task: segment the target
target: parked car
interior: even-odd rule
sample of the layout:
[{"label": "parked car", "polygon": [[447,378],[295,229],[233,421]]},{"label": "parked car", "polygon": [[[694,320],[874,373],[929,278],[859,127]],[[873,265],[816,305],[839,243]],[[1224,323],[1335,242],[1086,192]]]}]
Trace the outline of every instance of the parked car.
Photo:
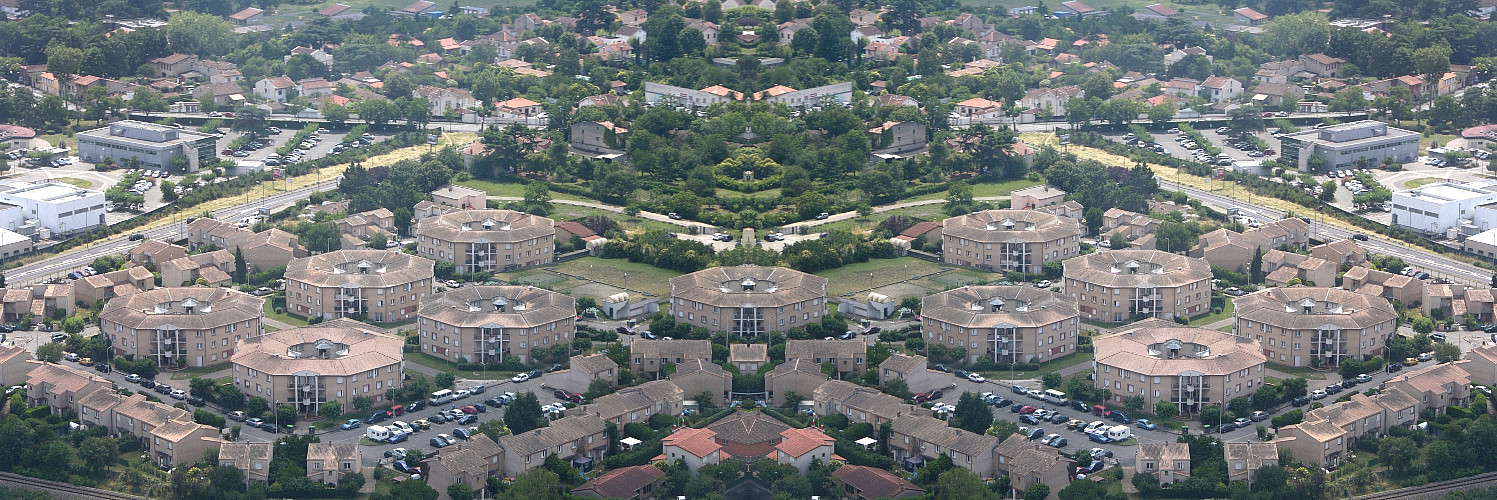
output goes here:
[{"label": "parked car", "polygon": [[247,420],[246,414],[242,411],[233,411],[228,414],[227,417],[230,420],[234,421],[243,422]]},{"label": "parked car", "polygon": [[520,383],[529,380],[529,375],[525,373],[520,373],[511,378],[511,382]]},{"label": "parked car", "polygon": [[1312,391],[1310,397],[1317,400],[1326,398],[1328,395],[1327,391],[1321,389],[1317,389]]},{"label": "parked car", "polygon": [[362,421],[355,419],[349,419],[340,427],[344,430],[349,430],[353,429],[358,428],[362,425]]},{"label": "parked car", "polygon": [[1254,422],[1263,421],[1269,419],[1271,415],[1266,412],[1262,411],[1255,411],[1250,415],[1249,419]]},{"label": "parked car", "polygon": [[1302,397],[1295,398],[1292,402],[1293,405],[1297,407],[1304,406],[1309,404],[1312,398],[1305,396],[1300,396]]},{"label": "parked car", "polygon": [[1156,425],[1147,419],[1140,419],[1134,422],[1135,426],[1142,429],[1152,430],[1156,430]]},{"label": "parked car", "polygon": [[[198,397],[194,396],[190,396],[186,398],[187,403],[193,406],[198,407],[202,407],[206,405],[205,399]],[[105,365],[99,365],[102,366],[107,366]]]},{"label": "parked car", "polygon": [[967,375],[967,379],[973,382],[982,383],[986,381],[985,377],[979,374],[975,373],[970,373]]}]

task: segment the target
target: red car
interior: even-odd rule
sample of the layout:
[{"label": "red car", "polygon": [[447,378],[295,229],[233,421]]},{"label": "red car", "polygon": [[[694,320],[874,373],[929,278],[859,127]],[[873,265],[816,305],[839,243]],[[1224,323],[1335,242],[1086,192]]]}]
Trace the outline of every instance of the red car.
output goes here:
[{"label": "red car", "polygon": [[474,414],[478,413],[477,409],[473,406],[466,406],[461,408],[461,412],[468,414]]},{"label": "red car", "polygon": [[1272,112],[1264,112],[1262,115],[1262,117],[1271,117],[1275,114]]},{"label": "red car", "polygon": [[1038,408],[1031,406],[1026,405],[1021,408],[1019,414],[1030,414],[1038,410]]},{"label": "red car", "polygon": [[232,118],[235,117],[235,113],[231,112],[225,112],[224,111],[223,116]]}]

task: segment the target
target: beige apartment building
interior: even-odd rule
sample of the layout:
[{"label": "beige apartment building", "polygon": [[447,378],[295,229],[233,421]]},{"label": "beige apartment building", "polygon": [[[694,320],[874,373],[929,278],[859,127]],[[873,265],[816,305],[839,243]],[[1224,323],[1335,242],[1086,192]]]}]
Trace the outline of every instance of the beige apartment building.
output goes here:
[{"label": "beige apartment building", "polygon": [[991,272],[1007,272],[1040,273],[1045,262],[1064,260],[1080,254],[1078,241],[1082,231],[1080,221],[1040,211],[1005,209],[981,211],[945,219],[942,226],[942,248],[945,264],[976,268]]},{"label": "beige apartment building", "polygon": [[174,366],[185,360],[185,366],[199,367],[228,362],[238,345],[244,340],[264,333],[262,324],[264,299],[228,288],[188,287],[173,287],[156,289],[110,299],[99,316],[101,331],[109,340],[115,354],[155,359],[159,366]]},{"label": "beige apartment building", "polygon": [[1112,390],[1114,403],[1120,404],[1130,396],[1141,396],[1147,401],[1143,408],[1153,408],[1159,400],[1176,404],[1180,414],[1197,413],[1204,406],[1226,402],[1235,397],[1248,397],[1263,383],[1265,358],[1256,341],[1226,333],[1199,328],[1175,326],[1156,320],[1149,325],[1094,339],[1096,357],[1093,363],[1096,387]]},{"label": "beige apartment building", "polygon": [[632,361],[630,369],[637,373],[658,373],[666,363],[680,364],[690,360],[703,360],[711,363],[711,346],[707,340],[662,339],[656,340],[635,339],[629,343]]},{"label": "beige apartment building", "polygon": [[329,319],[346,317],[359,314],[375,322],[398,321],[415,317],[421,300],[430,294],[434,274],[434,262],[428,259],[385,250],[340,250],[291,261],[285,273],[288,311],[301,316]]},{"label": "beige apartment building", "polygon": [[740,266],[716,267],[672,278],[670,310],[677,322],[706,328],[711,331],[726,331],[743,336],[755,336],[765,332],[782,331],[820,321],[828,309],[826,297],[827,279],[782,267]]},{"label": "beige apartment building", "polygon": [[1203,260],[1155,250],[1111,250],[1077,257],[1064,261],[1064,293],[1075,300],[1082,318],[1106,322],[1124,322],[1136,314],[1146,317],[1168,319],[1196,316],[1210,311],[1210,281],[1213,276],[1208,263]]},{"label": "beige apartment building", "polygon": [[418,323],[421,351],[457,363],[467,362],[498,363],[508,356],[515,356],[523,363],[530,362],[532,350],[571,342],[575,332],[576,305],[572,297],[544,289],[527,286],[468,286],[432,295],[422,300]]},{"label": "beige apartment building", "polygon": [[554,220],[509,210],[460,210],[418,220],[414,231],[417,236],[417,251],[419,255],[431,259],[455,264],[458,273],[505,272],[521,268],[548,264],[553,261],[555,232]]},{"label": "beige apartment building", "polygon": [[1240,297],[1236,301],[1234,332],[1240,336],[1251,338],[1259,342],[1267,359],[1277,364],[1295,366],[1335,367],[1348,358],[1361,360],[1363,356],[1383,355],[1387,342],[1396,332],[1398,316],[1391,304],[1384,298],[1337,288],[1307,287],[1279,287],[1264,290]]},{"label": "beige apartment building", "polygon": [[996,362],[1034,362],[1075,352],[1078,339],[1078,309],[1065,295],[1034,287],[1019,286],[966,286],[925,297],[921,307],[922,331],[926,342],[965,349],[968,364],[982,359],[990,359]]},{"label": "beige apartment building", "polygon": [[403,339],[366,330],[348,327],[326,328],[313,326],[279,331],[248,339],[232,357],[234,383],[247,395],[265,398],[272,404],[293,404],[300,413],[315,415],[323,402],[338,401],[346,408],[351,408],[354,397],[369,396],[377,405],[384,401],[385,390],[402,387]]},{"label": "beige apartment building", "polygon": [[818,366],[823,363],[832,363],[837,373],[860,373],[866,370],[866,357],[867,343],[860,339],[838,340],[793,340],[787,340],[784,352],[786,362],[798,360],[813,362]]}]

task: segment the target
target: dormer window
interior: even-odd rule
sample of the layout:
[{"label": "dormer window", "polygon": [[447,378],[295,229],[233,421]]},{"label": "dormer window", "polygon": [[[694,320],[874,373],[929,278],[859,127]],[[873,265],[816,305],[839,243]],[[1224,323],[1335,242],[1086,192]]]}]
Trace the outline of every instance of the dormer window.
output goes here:
[{"label": "dormer window", "polygon": [[198,304],[197,301],[191,298],[187,298],[180,302],[186,314],[192,314]]},{"label": "dormer window", "polygon": [[990,311],[996,313],[1001,312],[1004,306],[1004,301],[1000,298],[995,297],[989,301]]},{"label": "dormer window", "polygon": [[756,282],[751,278],[746,278],[740,283],[741,285],[742,291],[748,292],[755,291]]},{"label": "dormer window", "polygon": [[371,262],[367,261],[360,261],[357,266],[360,274],[368,274],[372,266]]},{"label": "dormer window", "polygon": [[508,301],[502,297],[496,297],[492,302],[493,307],[496,312],[506,312],[508,307]]}]

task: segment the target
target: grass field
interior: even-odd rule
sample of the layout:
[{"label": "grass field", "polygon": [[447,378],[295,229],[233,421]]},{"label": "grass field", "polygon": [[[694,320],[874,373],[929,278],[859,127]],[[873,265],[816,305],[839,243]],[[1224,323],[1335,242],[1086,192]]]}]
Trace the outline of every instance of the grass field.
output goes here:
[{"label": "grass field", "polygon": [[919,220],[928,221],[938,220],[946,217],[942,203],[928,204],[901,208],[880,212],[867,216],[861,216],[816,226],[817,230],[825,232],[837,229],[848,230],[858,234],[872,231],[879,223],[893,215],[905,215],[913,217]]},{"label": "grass field", "polygon": [[501,279],[529,284],[580,297],[590,297],[601,299],[628,289],[658,297],[669,295],[669,279],[683,273],[654,267],[647,264],[630,262],[623,259],[604,259],[587,257],[563,263],[553,268],[536,269],[497,275]]},{"label": "grass field", "polygon": [[[525,185],[520,183],[505,183],[483,180],[468,180],[458,182],[457,184],[485,191],[491,196],[499,196],[506,197],[523,198]],[[551,191],[550,195],[552,199],[581,200],[593,201],[581,197],[561,192]]]},{"label": "grass field", "polygon": [[1041,378],[1046,373],[1054,372],[1080,364],[1091,362],[1094,358],[1094,353],[1086,353],[1076,352],[1049,361],[1042,365],[1039,370],[1027,371],[1002,371],[982,372],[983,376],[991,379],[1002,380],[1025,380]]},{"label": "grass field", "polygon": [[1443,179],[1428,177],[1421,178],[1416,178],[1403,183],[1404,188],[1411,189],[1423,186]]},{"label": "grass field", "polygon": [[[1041,184],[1041,182],[1024,179],[1019,179],[1000,182],[988,182],[973,184],[973,196],[977,199],[1008,196],[1012,191]],[[938,199],[946,199],[947,193],[942,191],[900,201],[908,201]]]},{"label": "grass field", "polygon": [[907,297],[922,297],[969,283],[981,283],[1001,278],[1001,275],[947,267],[939,264],[911,257],[904,257],[895,259],[878,259],[863,263],[857,263],[815,273],[829,280],[828,295],[841,296],[864,294],[871,290],[896,299]]},{"label": "grass field", "polygon": [[85,189],[90,189],[93,187],[94,183],[90,181],[77,178],[64,177],[60,178],[54,178],[53,180],[65,183]]},{"label": "grass field", "polygon": [[514,376],[516,372],[496,371],[465,371],[456,369],[456,364],[435,357],[425,353],[405,353],[403,359],[444,372],[450,373],[459,378],[474,380],[496,380],[507,379]]},{"label": "grass field", "polygon": [[264,317],[294,326],[308,326],[306,319],[291,314],[283,313],[277,313],[271,305],[272,301],[266,300],[263,307]]},{"label": "grass field", "polygon": [[1206,314],[1190,318],[1190,324],[1198,326],[1203,326],[1211,324],[1211,323],[1232,317],[1234,309],[1233,297],[1225,297],[1225,305],[1220,313],[1214,314]]}]

